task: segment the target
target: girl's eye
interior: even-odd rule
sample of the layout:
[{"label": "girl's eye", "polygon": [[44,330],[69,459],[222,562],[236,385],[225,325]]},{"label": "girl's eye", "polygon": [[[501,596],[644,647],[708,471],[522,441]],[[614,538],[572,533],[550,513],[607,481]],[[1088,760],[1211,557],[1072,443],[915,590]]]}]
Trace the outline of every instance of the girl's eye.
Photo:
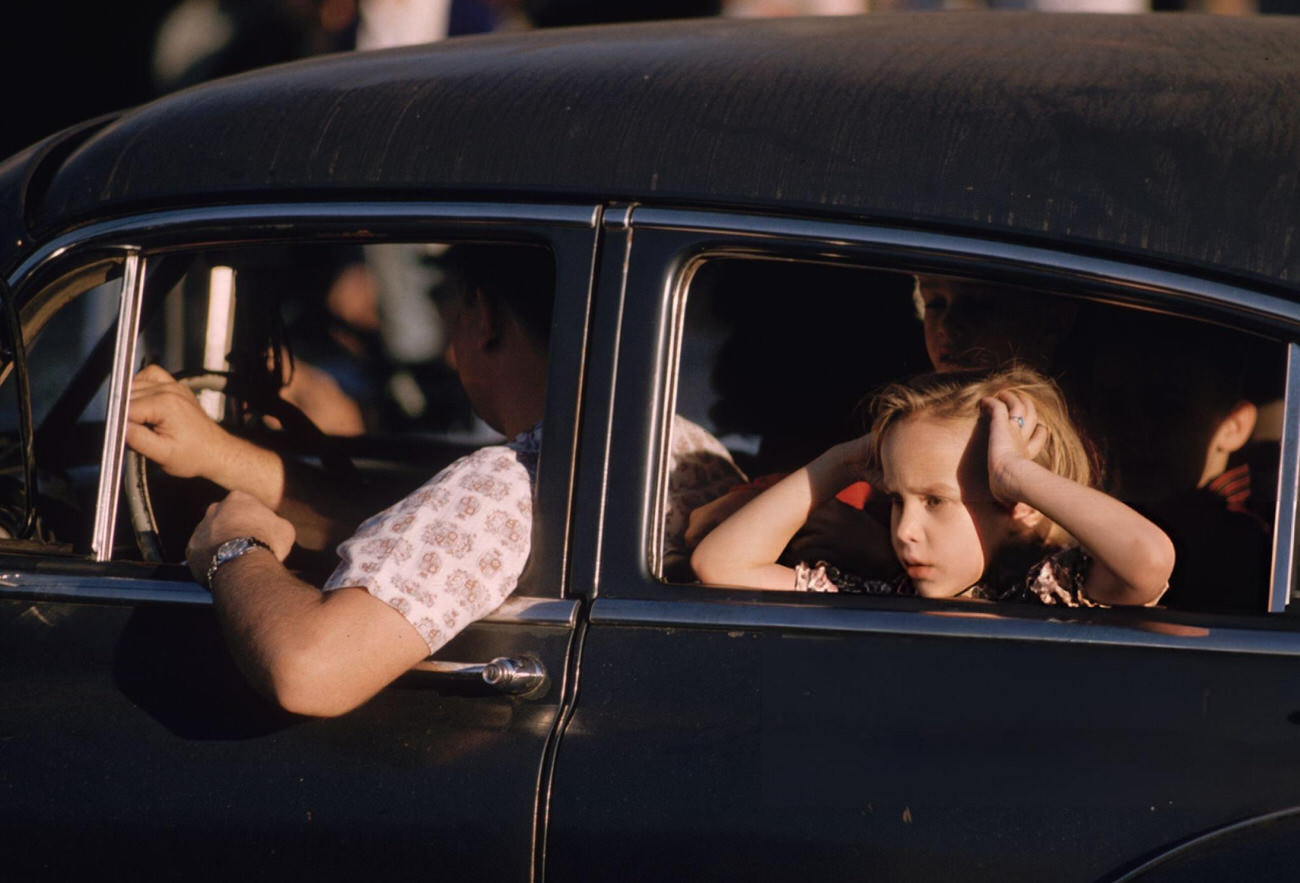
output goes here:
[{"label": "girl's eye", "polygon": [[927,508],[936,508],[945,502],[942,498],[935,496],[928,496],[924,498],[924,502]]},{"label": "girl's eye", "polygon": [[892,509],[901,509],[902,505],[902,499],[900,495],[896,494],[890,494],[889,498]]}]

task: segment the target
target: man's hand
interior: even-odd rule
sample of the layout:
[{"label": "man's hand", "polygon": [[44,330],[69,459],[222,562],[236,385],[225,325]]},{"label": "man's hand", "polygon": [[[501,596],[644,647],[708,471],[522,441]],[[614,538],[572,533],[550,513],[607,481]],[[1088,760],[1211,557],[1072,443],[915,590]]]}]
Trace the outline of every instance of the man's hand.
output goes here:
[{"label": "man's hand", "polygon": [[195,529],[187,547],[186,556],[191,572],[199,584],[205,584],[208,567],[216,550],[223,542],[237,537],[250,536],[266,542],[280,562],[287,557],[295,542],[295,530],[290,522],[280,517],[254,497],[239,491],[232,491],[225,499],[208,507],[205,517]]},{"label": "man's hand", "polygon": [[177,381],[164,369],[156,365],[145,368],[136,375],[132,383],[126,440],[128,445],[150,460],[159,464],[166,473],[181,478],[202,477],[219,482],[223,465],[237,456],[237,440],[206,415],[192,391]]}]

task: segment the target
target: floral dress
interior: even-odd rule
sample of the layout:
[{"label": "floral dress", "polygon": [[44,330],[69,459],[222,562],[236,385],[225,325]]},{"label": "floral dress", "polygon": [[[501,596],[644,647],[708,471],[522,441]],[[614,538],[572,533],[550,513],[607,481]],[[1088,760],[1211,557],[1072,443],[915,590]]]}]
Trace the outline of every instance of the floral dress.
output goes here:
[{"label": "floral dress", "polygon": [[[976,583],[954,597],[1075,607],[1090,607],[1103,606],[1084,595],[1083,588],[1092,560],[1079,546],[1052,551],[1032,564],[1022,578],[1001,582],[984,582]],[[904,574],[889,580],[871,579],[843,571],[821,560],[813,567],[801,562],[795,568],[795,591],[802,591],[889,596],[915,596],[915,589]]]}]

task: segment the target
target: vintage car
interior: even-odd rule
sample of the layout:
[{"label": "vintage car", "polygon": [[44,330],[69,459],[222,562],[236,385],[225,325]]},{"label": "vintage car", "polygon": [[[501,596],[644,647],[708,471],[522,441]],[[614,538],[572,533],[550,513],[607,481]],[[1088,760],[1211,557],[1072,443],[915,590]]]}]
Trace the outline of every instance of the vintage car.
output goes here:
[{"label": "vintage car", "polygon": [[[585,28],[454,40],[426,47],[320,58],[212,82],[57,134],[0,164],[3,444],[0,502],[0,877],[149,879],[758,880],[780,879],[1037,880],[1293,879],[1300,861],[1300,628],[1294,615],[1296,510],[1300,497],[1300,21],[1179,16],[1106,17],[939,13]],[[513,599],[357,710],[332,720],[292,716],[253,692],[230,661],[207,594],[182,563],[186,536],[220,488],[164,475],[125,454],[130,379],[147,362],[193,377],[214,417],[295,459],[358,474],[393,498],[494,435],[472,416],[437,352],[438,319],[428,308],[446,246],[466,241],[543,245],[553,261],[554,311],[532,557]],[[785,470],[855,432],[856,402],[880,382],[930,367],[913,299],[919,277],[952,280],[990,292],[982,317],[1053,349],[1053,370],[1112,470],[1112,488],[1170,530],[1183,568],[1157,608],[1113,609],[741,589],[702,584],[664,538],[670,426],[676,413],[715,434],[750,478]],[[1212,386],[1251,406],[1252,426],[1231,448],[1231,469],[1252,482],[1198,522],[1206,491],[1204,417]],[[332,566],[330,549],[296,551],[288,563],[318,583]],[[280,393],[288,376],[316,380],[317,398]],[[1047,327],[1015,324],[1042,307],[1066,319]]]}]

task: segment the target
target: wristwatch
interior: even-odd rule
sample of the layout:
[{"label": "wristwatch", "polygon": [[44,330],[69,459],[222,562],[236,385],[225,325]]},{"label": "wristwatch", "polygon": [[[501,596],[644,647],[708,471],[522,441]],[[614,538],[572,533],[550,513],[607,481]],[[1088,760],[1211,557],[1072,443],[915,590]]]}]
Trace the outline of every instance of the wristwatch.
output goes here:
[{"label": "wristwatch", "polygon": [[215,551],[206,571],[205,580],[205,587],[211,592],[213,579],[222,565],[242,556],[255,549],[271,550],[269,545],[256,537],[244,536],[230,539],[222,543]]}]

